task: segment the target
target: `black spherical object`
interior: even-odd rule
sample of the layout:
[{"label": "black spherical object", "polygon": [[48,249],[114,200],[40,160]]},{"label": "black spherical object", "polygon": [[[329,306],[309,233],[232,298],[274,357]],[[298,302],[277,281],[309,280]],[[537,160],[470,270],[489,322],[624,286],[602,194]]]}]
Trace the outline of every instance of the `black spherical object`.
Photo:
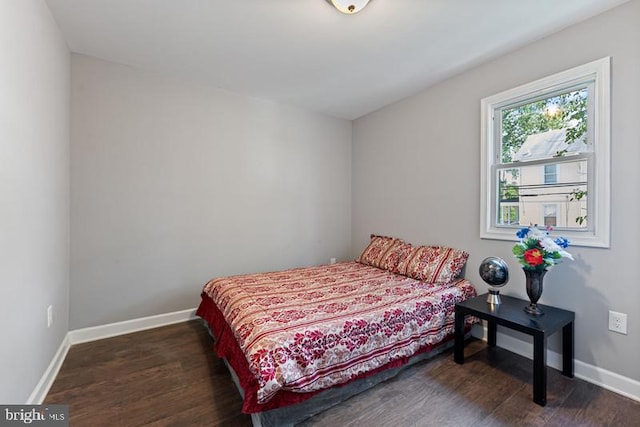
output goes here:
[{"label": "black spherical object", "polygon": [[506,263],[503,259],[496,257],[489,257],[484,259],[480,265],[479,270],[480,277],[489,285],[497,288],[506,285],[509,279],[508,267]]}]

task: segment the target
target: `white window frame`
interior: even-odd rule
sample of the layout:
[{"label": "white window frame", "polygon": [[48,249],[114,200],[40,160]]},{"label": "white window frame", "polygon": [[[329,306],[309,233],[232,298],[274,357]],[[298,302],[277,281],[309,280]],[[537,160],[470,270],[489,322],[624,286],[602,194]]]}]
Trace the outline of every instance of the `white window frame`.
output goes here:
[{"label": "white window frame", "polygon": [[581,82],[593,79],[593,89],[589,96],[593,98],[593,123],[588,124],[593,127],[593,166],[588,173],[589,203],[588,213],[590,226],[588,230],[562,230],[560,234],[570,240],[573,246],[601,247],[610,248],[610,57],[606,57],[494,95],[481,100],[481,185],[480,238],[516,241],[515,233],[520,226],[506,226],[498,224],[496,212],[497,206],[496,200],[498,191],[495,175],[495,167],[500,161],[500,135],[497,135],[494,117],[496,110],[510,104],[556,92],[565,88],[570,88]]}]

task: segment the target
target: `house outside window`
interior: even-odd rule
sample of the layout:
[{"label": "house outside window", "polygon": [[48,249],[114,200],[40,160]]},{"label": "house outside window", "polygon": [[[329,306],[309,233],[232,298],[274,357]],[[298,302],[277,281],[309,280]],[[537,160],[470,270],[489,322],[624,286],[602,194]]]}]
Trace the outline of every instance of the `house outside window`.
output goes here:
[{"label": "house outside window", "polygon": [[610,59],[605,58],[490,97],[482,100],[482,175],[481,238],[513,240],[518,227],[534,224],[553,226],[570,239],[574,245],[608,247],[609,243],[609,79]]}]

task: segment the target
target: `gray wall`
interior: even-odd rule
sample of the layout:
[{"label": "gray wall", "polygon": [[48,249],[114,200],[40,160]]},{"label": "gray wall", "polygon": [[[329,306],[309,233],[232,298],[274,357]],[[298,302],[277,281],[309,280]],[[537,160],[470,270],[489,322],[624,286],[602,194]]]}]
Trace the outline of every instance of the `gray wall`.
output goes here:
[{"label": "gray wall", "polygon": [[[48,9],[40,0],[0,1],[0,262],[0,338],[0,402],[19,404],[25,403],[58,349],[68,329],[69,248],[69,129],[70,58],[68,50]],[[51,304],[53,308],[54,322],[51,328],[47,329],[47,307]]]},{"label": "gray wall", "polygon": [[182,82],[77,54],[72,55],[71,251],[70,328],[74,329],[196,307],[203,283],[215,276],[271,270],[325,263],[332,257],[343,259],[350,254],[351,228],[351,123],[279,104]]},{"label": "gray wall", "polygon": [[[570,248],[577,260],[556,267],[547,274],[541,302],[573,310],[576,314],[576,359],[640,381],[640,364],[636,361],[640,350],[640,288],[635,268],[640,258],[638,213],[640,209],[638,186],[640,182],[640,103],[640,1],[634,1],[461,74],[414,96],[354,121],[352,193],[353,197],[353,257],[366,243],[370,232],[395,235],[414,243],[437,243],[463,248],[471,253],[466,273],[481,293],[487,289],[476,272],[480,261],[487,256],[501,256],[509,263],[513,277],[502,293],[525,298],[524,277],[510,252],[512,242],[479,239],[480,100],[484,97],[605,56],[612,56],[612,221],[610,249]],[[628,313],[628,336],[607,331],[608,309]]]}]

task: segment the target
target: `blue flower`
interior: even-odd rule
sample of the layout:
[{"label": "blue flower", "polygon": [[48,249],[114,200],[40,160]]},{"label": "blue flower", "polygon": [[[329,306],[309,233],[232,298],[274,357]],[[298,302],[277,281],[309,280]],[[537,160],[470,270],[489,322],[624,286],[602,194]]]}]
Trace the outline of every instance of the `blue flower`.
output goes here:
[{"label": "blue flower", "polygon": [[517,232],[516,235],[519,239],[523,239],[528,235],[530,230],[529,227],[524,227]]},{"label": "blue flower", "polygon": [[562,248],[566,248],[568,247],[570,242],[565,238],[561,237],[559,237],[554,240],[554,241],[556,244]]}]

